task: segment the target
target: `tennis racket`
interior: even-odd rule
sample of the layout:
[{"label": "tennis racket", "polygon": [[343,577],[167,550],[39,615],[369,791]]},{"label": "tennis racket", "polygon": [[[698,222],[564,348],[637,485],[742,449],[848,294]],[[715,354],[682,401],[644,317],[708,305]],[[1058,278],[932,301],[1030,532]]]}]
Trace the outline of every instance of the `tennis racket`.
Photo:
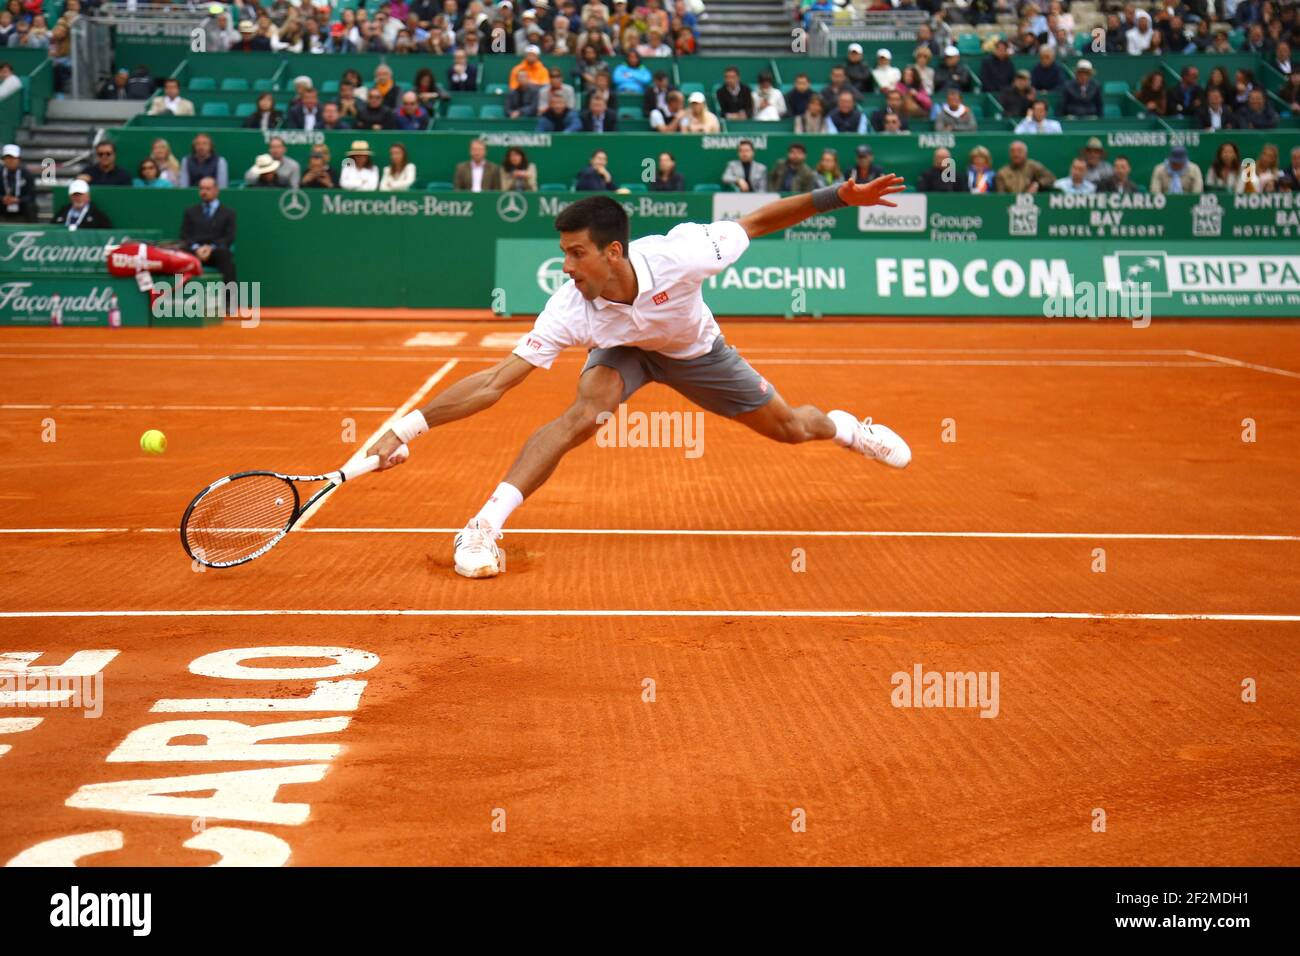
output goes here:
[{"label": "tennis racket", "polygon": [[[285,537],[303,515],[324,496],[341,484],[376,470],[380,464],[379,456],[373,455],[328,474],[311,476],[289,475],[267,471],[245,471],[222,478],[203,489],[188,505],[181,520],[180,532],[183,546],[190,558],[208,567],[225,568],[247,563],[265,554]],[[304,490],[300,484],[326,483],[304,501]],[[404,444],[392,457],[404,456],[409,452]]]}]

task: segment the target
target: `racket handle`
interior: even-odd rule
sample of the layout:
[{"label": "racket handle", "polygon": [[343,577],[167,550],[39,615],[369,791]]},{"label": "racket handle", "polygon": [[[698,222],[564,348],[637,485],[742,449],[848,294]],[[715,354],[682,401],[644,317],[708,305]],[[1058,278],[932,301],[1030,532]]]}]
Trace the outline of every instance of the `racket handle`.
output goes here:
[{"label": "racket handle", "polygon": [[[377,470],[380,466],[381,460],[378,455],[371,455],[356,462],[344,465],[336,474],[338,483],[354,479]],[[407,445],[402,445],[394,453],[392,457],[404,459],[410,454]]]}]

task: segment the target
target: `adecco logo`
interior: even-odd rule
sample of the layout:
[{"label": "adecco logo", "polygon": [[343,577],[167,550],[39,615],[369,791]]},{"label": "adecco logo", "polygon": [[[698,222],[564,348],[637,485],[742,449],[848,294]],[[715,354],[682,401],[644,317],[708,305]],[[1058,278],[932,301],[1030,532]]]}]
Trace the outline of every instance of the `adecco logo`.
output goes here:
[{"label": "adecco logo", "polygon": [[568,279],[563,270],[563,257],[555,257],[544,260],[539,266],[536,273],[537,285],[542,292],[548,296],[552,295],[560,289]]},{"label": "adecco logo", "polygon": [[859,207],[858,214],[858,230],[864,232],[921,232],[925,230],[927,218],[927,196],[923,194],[896,195],[897,208],[883,206]]},{"label": "adecco logo", "polygon": [[497,202],[496,207],[499,218],[508,223],[515,223],[521,221],[528,213],[528,202],[525,196],[518,192],[511,191],[502,193]]},{"label": "adecco logo", "polygon": [[310,213],[311,207],[310,197],[301,189],[291,189],[282,194],[279,201],[279,210],[284,217],[292,221],[302,220]]}]

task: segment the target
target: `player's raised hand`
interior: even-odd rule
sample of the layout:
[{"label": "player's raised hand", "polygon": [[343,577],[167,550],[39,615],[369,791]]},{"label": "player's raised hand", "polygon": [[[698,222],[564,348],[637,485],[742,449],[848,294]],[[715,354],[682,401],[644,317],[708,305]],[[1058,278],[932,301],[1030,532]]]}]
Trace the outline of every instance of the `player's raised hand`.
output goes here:
[{"label": "player's raised hand", "polygon": [[850,176],[840,188],[838,195],[850,206],[868,206],[879,205],[895,207],[895,203],[885,197],[906,190],[904,178],[888,173],[866,183],[856,183],[851,172]]}]

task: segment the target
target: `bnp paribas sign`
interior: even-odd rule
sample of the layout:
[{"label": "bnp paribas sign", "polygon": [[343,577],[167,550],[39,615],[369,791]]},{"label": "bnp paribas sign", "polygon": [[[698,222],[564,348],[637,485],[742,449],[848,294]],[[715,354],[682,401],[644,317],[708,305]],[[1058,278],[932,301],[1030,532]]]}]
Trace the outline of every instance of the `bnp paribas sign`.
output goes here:
[{"label": "bnp paribas sign", "polygon": [[7,227],[0,230],[0,274],[44,274],[103,273],[107,251],[131,239],[142,241],[155,241],[160,234],[156,231],[138,231],[130,237],[97,230],[70,231],[65,228]]}]

